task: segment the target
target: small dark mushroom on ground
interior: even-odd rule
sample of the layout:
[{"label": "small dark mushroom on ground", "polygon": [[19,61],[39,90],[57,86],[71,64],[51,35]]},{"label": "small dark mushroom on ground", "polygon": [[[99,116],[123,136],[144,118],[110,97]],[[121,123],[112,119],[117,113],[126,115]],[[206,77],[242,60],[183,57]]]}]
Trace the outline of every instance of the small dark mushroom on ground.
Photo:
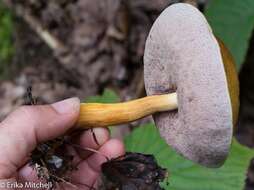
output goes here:
[{"label": "small dark mushroom on ground", "polygon": [[146,155],[144,154],[127,152],[126,154],[118,158],[116,158],[102,164],[102,172],[104,179],[104,185],[105,185],[104,189],[108,190],[112,189],[129,190],[162,190],[159,183],[169,176],[168,175],[167,170],[160,167],[157,163],[153,155]]}]

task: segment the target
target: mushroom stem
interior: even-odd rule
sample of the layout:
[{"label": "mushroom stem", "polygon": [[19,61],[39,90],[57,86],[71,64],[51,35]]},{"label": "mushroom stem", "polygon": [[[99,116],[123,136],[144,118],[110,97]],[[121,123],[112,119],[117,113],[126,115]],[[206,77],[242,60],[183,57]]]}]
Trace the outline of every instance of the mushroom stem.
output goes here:
[{"label": "mushroom stem", "polygon": [[77,123],[77,128],[85,128],[104,127],[131,122],[152,114],[157,112],[168,111],[177,109],[177,93],[170,93],[172,94],[159,95],[155,95],[142,98],[135,100],[130,101],[121,103],[105,104],[97,103],[82,103],[80,107],[80,114]]}]

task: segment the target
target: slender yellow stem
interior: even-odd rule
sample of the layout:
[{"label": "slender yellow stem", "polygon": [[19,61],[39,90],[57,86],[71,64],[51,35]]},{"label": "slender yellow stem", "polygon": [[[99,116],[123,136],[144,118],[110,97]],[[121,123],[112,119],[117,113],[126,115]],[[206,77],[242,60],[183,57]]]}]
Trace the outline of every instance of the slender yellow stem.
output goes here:
[{"label": "slender yellow stem", "polygon": [[106,127],[111,125],[115,125],[120,124],[131,122],[152,114],[157,112],[168,111],[177,109],[177,96],[175,92],[171,94],[159,95],[150,96],[143,98],[122,103],[107,104],[95,103],[82,103],[80,109],[80,115],[77,123],[77,127],[82,128]]}]

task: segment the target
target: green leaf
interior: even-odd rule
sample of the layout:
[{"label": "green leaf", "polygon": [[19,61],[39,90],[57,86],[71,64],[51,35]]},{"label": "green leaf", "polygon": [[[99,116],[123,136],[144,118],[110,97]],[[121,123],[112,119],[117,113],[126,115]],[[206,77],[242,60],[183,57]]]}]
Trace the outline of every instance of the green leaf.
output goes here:
[{"label": "green leaf", "polygon": [[212,0],[209,4],[206,13],[207,18],[216,36],[218,36],[226,45],[232,53],[237,65],[238,69],[239,69],[245,58],[248,47],[249,42],[254,26],[254,0]]},{"label": "green leaf", "polygon": [[160,136],[158,131],[153,124],[148,124],[133,131],[130,135],[126,137],[125,142],[126,147],[128,151],[145,153],[154,155],[161,166],[168,169],[170,175],[169,178],[169,185],[167,186],[163,184],[164,188],[170,190],[242,190],[244,186],[245,175],[250,161],[254,155],[254,151],[247,148],[241,145],[234,139],[233,142],[230,154],[228,159],[222,167],[218,169],[209,169],[198,165],[190,161],[185,159],[177,154],[174,150],[169,147],[166,143]]},{"label": "green leaf", "polygon": [[113,91],[109,89],[105,89],[102,95],[88,97],[85,102],[90,103],[114,103],[119,101],[119,98],[117,94]]}]

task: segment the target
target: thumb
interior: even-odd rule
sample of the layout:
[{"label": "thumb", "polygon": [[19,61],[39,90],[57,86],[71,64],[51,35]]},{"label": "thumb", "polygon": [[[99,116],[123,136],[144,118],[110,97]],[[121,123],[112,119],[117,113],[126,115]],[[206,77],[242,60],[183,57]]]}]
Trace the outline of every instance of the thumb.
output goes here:
[{"label": "thumb", "polygon": [[80,106],[80,102],[78,98],[72,98],[65,100],[50,105],[36,106],[23,106],[18,109],[8,116],[0,125],[0,148],[1,152],[0,163],[0,178],[6,178],[13,177],[18,169],[23,164],[24,160],[28,157],[30,152],[35,148],[38,143],[63,135],[66,132],[74,125],[78,117],[79,113]]}]

